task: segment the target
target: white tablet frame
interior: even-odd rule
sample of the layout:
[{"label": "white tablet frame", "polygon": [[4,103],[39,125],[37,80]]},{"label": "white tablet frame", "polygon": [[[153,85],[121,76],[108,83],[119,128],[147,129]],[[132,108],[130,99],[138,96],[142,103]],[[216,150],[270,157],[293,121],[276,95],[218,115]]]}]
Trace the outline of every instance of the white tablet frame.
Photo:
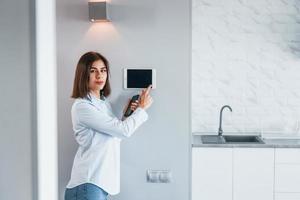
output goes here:
[{"label": "white tablet frame", "polygon": [[152,72],[152,89],[155,89],[156,87],[156,69],[150,68],[124,68],[124,74],[123,81],[124,89],[142,89],[140,88],[128,88],[127,85],[127,71],[130,70],[151,70]]}]

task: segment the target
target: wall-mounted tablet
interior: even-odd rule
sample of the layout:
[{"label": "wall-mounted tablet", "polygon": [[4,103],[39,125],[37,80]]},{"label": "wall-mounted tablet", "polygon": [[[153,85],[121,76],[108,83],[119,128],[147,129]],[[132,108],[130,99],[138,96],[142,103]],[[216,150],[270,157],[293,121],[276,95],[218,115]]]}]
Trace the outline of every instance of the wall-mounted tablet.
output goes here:
[{"label": "wall-mounted tablet", "polygon": [[133,69],[125,68],[124,71],[124,87],[125,89],[136,88],[145,88],[149,86],[150,84],[152,85],[152,89],[155,89],[156,87],[156,70],[154,69]]}]

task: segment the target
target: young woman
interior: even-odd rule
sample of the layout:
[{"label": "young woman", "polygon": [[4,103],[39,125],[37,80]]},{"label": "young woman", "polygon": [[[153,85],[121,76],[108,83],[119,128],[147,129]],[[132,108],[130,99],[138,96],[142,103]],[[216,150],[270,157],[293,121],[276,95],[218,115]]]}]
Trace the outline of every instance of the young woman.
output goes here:
[{"label": "young woman", "polygon": [[65,191],[65,200],[106,200],[108,194],[113,195],[119,193],[120,187],[120,143],[122,139],[130,137],[137,128],[147,120],[148,116],[145,110],[149,108],[153,101],[149,94],[151,87],[141,90],[140,99],[131,105],[131,109],[135,111],[128,117],[121,120],[116,117],[113,113],[110,105],[106,98],[111,92],[109,80],[109,64],[106,58],[96,52],[88,52],[81,57],[77,65],[72,96],[75,100],[71,111],[74,134],[79,147],[75,156],[70,180]]}]

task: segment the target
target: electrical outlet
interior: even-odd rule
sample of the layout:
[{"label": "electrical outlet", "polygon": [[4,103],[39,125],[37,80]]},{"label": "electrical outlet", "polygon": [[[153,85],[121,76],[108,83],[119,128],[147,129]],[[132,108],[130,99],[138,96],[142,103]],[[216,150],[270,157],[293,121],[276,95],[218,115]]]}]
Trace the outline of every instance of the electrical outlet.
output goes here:
[{"label": "electrical outlet", "polygon": [[154,183],[167,183],[171,182],[171,171],[169,170],[147,170],[147,182]]}]

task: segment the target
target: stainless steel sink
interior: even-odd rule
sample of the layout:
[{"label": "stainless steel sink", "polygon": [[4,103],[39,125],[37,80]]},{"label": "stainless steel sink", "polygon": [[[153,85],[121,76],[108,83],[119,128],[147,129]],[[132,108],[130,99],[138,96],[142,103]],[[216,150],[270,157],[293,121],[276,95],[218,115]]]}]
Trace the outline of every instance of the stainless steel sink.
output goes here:
[{"label": "stainless steel sink", "polygon": [[203,144],[224,144],[225,142],[224,138],[222,136],[214,135],[202,135],[201,138]]},{"label": "stainless steel sink", "polygon": [[259,136],[247,135],[244,136],[240,135],[224,135],[223,137],[225,141],[225,143],[258,143],[262,144],[264,143],[260,137]]},{"label": "stainless steel sink", "polygon": [[260,136],[252,135],[225,135],[221,136],[215,135],[202,135],[201,138],[203,144],[264,144],[264,143]]}]

